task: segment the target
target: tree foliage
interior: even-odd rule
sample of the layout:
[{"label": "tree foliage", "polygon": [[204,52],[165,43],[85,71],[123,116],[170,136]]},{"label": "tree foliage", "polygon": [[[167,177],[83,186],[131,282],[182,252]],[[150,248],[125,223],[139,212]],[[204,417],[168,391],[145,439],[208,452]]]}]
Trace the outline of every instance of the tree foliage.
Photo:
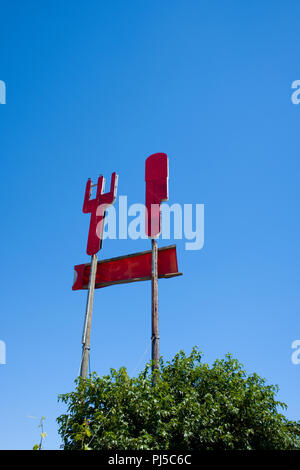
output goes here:
[{"label": "tree foliage", "polygon": [[57,418],[64,449],[84,449],[107,450],[122,449],[175,450],[278,449],[300,449],[300,422],[289,421],[279,410],[286,409],[286,405],[276,400],[277,386],[266,384],[266,380],[260,377],[255,373],[248,375],[241,364],[229,354],[224,359],[215,361],[211,366],[201,362],[201,353],[195,347],[189,357],[182,350],[169,362],[160,361],[160,370],[156,385],[152,386],[152,373],[151,364],[147,364],[144,370],[135,378],[129,377],[124,366],[119,370],[111,369],[110,374],[99,378],[94,372],[86,379],[76,378],[76,390],[62,395],[58,398],[67,405],[67,413]]}]

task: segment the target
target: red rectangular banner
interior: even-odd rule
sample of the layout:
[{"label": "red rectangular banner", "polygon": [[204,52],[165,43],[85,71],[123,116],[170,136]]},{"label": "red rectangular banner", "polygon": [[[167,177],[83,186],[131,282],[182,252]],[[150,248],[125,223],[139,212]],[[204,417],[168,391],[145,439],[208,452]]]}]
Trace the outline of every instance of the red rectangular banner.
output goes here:
[{"label": "red rectangular banner", "polygon": [[[104,260],[98,261],[95,285],[95,289],[117,284],[134,282],[147,280],[151,280],[152,260],[152,250]],[[158,278],[169,278],[181,275],[182,273],[178,272],[176,245],[171,245],[158,249]],[[74,266],[75,274],[72,289],[75,290],[88,289],[91,263]]]}]

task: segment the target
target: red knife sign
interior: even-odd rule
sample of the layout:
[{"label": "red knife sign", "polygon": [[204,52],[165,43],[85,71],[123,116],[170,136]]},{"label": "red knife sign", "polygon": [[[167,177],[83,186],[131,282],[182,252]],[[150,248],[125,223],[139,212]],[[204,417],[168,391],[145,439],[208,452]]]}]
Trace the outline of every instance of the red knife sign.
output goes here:
[{"label": "red knife sign", "polygon": [[146,160],[145,169],[146,193],[146,218],[145,222],[146,228],[146,235],[151,238],[155,238],[161,233],[161,220],[160,222],[161,215],[160,206],[162,201],[168,200],[168,179],[169,175],[168,162],[168,156],[164,153],[151,154]]}]

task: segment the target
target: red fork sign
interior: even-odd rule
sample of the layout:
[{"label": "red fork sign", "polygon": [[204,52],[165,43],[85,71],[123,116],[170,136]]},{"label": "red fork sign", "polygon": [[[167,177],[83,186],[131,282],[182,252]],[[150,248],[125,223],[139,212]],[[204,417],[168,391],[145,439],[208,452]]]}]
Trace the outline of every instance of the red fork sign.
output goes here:
[{"label": "red fork sign", "polygon": [[162,201],[168,200],[168,156],[164,153],[158,153],[150,155],[146,160],[145,169],[146,191],[146,235],[151,238],[155,238],[161,233],[161,226],[160,218],[161,214],[160,207]]},{"label": "red fork sign", "polygon": [[92,188],[92,183],[91,179],[88,179],[86,186],[83,208],[83,213],[91,213],[91,215],[89,231],[87,247],[86,253],[91,256],[95,254],[101,249],[102,245],[105,212],[107,208],[115,202],[117,193],[118,175],[114,172],[111,178],[111,184],[110,191],[104,194],[105,180],[102,175],[98,179],[96,197],[90,200]]}]

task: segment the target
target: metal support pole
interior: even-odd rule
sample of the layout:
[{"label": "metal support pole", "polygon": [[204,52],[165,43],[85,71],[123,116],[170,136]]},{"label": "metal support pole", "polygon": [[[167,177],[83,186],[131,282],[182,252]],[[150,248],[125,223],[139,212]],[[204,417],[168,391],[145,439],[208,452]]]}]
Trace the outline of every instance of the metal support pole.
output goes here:
[{"label": "metal support pole", "polygon": [[[153,363],[152,370],[159,369],[159,323],[158,300],[158,254],[157,241],[154,239],[152,239],[152,275],[151,279],[152,293],[152,335],[151,339],[152,343],[152,359]],[[155,385],[156,381],[156,376],[154,376],[153,385]]]},{"label": "metal support pole", "polygon": [[97,256],[95,253],[91,258],[91,267],[87,299],[86,312],[83,332],[82,339],[82,346],[83,344],[82,353],[80,376],[86,378],[87,376],[89,360],[90,347],[91,327],[92,316],[95,285],[96,274],[97,268]]}]

